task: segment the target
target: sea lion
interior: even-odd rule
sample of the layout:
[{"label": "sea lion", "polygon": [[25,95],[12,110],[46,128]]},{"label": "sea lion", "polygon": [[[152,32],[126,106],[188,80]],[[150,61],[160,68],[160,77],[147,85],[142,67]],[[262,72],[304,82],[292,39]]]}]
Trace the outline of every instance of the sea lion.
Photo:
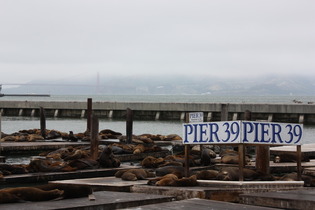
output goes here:
[{"label": "sea lion", "polygon": [[206,148],[203,148],[201,154],[201,165],[206,166],[207,166],[211,165],[212,161],[211,160],[215,158],[216,158],[216,153],[210,149]]},{"label": "sea lion", "polygon": [[[239,168],[237,167],[225,167],[220,170],[217,176],[218,181],[219,180],[230,181],[238,181],[239,179]],[[245,180],[249,181],[258,180],[261,176],[261,174],[253,170],[245,168],[243,168],[244,181]]]},{"label": "sea lion", "polygon": [[178,178],[176,175],[172,174],[169,174],[164,176],[154,184],[157,186],[179,186],[183,187],[188,186],[196,186],[198,185],[196,175],[193,175],[187,178],[186,177],[182,178]]},{"label": "sea lion", "polygon": [[48,160],[36,159],[34,160],[32,160],[27,167],[27,169],[31,172],[65,172],[74,171],[77,169],[72,167],[62,162],[52,162]]},{"label": "sea lion", "polygon": [[180,166],[166,166],[158,168],[156,170],[156,176],[164,176],[168,174],[176,174],[178,178],[180,178],[184,176],[184,167]]},{"label": "sea lion", "polygon": [[[20,200],[23,201],[44,201],[51,200],[62,197],[62,196],[64,192],[61,190],[55,189],[47,191],[43,190],[33,187],[18,187],[14,188],[9,188],[1,189],[0,192],[0,197],[4,196],[9,198],[9,202]],[[2,200],[1,198],[1,202],[7,202]]]},{"label": "sea lion", "polygon": [[73,168],[77,170],[90,169],[94,169],[99,168],[99,162],[89,158],[80,158],[82,159],[77,159],[69,161],[68,165]]},{"label": "sea lion", "polygon": [[201,170],[203,171],[198,171],[194,174],[196,175],[197,179],[206,180],[213,180],[217,179],[217,177],[219,173],[219,171],[215,170]]},{"label": "sea lion", "polygon": [[[315,178],[313,176],[307,175],[301,175],[302,182],[303,180],[304,182],[304,186],[307,187],[314,187],[315,185]],[[279,179],[282,181],[298,181],[298,177],[296,172],[291,172],[293,173],[286,174]]]},{"label": "sea lion", "polygon": [[[287,162],[297,162],[297,153],[295,152],[279,152],[274,158],[274,162],[276,163]],[[302,162],[309,162],[310,160],[308,156],[303,153],[302,152],[301,157]]]},{"label": "sea lion", "polygon": [[64,192],[62,196],[62,198],[66,199],[71,198],[87,197],[89,195],[93,193],[93,191],[91,187],[82,185],[72,185],[53,183],[43,185],[35,186],[37,188],[46,191],[48,191],[56,189],[60,190]]},{"label": "sea lion", "polygon": [[143,180],[151,177],[155,177],[155,176],[154,172],[149,171],[144,169],[131,169],[127,170],[121,170],[115,173],[115,177],[120,178],[123,180],[130,181]]},{"label": "sea lion", "polygon": [[98,161],[101,167],[107,168],[114,167],[119,167],[120,165],[120,160],[114,157],[113,153],[112,152],[111,146],[108,146],[104,148],[98,159]]},{"label": "sea lion", "polygon": [[161,158],[156,158],[152,156],[148,156],[144,158],[140,163],[141,166],[145,168],[155,168],[160,167],[158,166],[162,164],[166,162],[165,161],[164,159],[160,157]]}]

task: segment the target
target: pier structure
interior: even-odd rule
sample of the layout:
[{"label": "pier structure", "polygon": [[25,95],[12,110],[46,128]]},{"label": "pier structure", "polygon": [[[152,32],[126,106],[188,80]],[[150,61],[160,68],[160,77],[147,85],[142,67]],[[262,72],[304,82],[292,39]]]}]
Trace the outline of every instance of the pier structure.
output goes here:
[{"label": "pier structure", "polygon": [[[119,119],[126,119],[126,108],[133,110],[134,118],[136,120],[185,120],[185,114],[189,112],[204,112],[204,121],[220,121],[222,118],[222,114],[226,115],[227,120],[240,120],[244,119],[244,112],[250,110],[252,115],[252,120],[256,120],[280,122],[294,123],[315,124],[315,104],[261,104],[257,103],[253,104],[245,103],[165,103],[139,102],[93,102],[93,114],[100,118]],[[40,107],[44,108],[47,117],[72,118],[84,118],[87,114],[87,102],[80,102],[40,101],[0,101],[0,110],[3,116],[23,116],[38,117],[40,113]]]}]

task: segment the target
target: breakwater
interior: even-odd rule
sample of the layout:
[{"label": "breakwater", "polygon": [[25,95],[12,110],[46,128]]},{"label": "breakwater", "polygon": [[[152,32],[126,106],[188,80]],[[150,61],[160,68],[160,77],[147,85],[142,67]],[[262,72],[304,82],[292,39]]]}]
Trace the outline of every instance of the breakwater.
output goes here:
[{"label": "breakwater", "polygon": [[[142,102],[92,102],[93,113],[101,118],[105,118],[122,119],[126,118],[126,109],[129,108],[133,110],[134,119],[139,120],[185,120],[186,113],[191,112],[204,112],[204,121],[237,120],[243,120],[245,111],[251,111],[252,120],[262,120],[279,122],[315,124],[315,104],[268,104],[228,103],[164,103]],[[68,118],[85,118],[87,114],[87,102],[70,102],[48,101],[0,101],[0,110],[3,116],[25,116],[38,117],[40,107],[44,108],[47,117]]]}]

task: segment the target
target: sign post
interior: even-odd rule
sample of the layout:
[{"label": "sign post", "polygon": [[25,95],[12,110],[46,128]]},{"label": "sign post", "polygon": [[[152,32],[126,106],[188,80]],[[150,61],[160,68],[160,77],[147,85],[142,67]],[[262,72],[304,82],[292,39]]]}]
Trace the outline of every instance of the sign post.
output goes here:
[{"label": "sign post", "polygon": [[[203,117],[204,119],[203,112],[194,112],[192,113],[186,113],[186,123],[192,123],[203,122]],[[190,146],[191,145],[187,144],[185,146],[185,177],[189,177],[189,162]],[[200,144],[200,152],[202,147]]]}]

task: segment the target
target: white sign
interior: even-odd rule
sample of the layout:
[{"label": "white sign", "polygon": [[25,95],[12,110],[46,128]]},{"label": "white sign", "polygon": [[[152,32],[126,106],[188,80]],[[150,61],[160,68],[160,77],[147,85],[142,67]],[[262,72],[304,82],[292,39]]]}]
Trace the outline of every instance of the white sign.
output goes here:
[{"label": "white sign", "polygon": [[203,112],[191,112],[193,113],[189,113],[189,123],[203,122],[204,117]]},{"label": "white sign", "polygon": [[236,143],[253,144],[263,144],[286,145],[301,145],[301,141],[303,133],[303,124],[276,123],[270,122],[242,121],[226,121],[224,122],[215,122],[195,123],[183,124],[183,144],[232,144]]}]

